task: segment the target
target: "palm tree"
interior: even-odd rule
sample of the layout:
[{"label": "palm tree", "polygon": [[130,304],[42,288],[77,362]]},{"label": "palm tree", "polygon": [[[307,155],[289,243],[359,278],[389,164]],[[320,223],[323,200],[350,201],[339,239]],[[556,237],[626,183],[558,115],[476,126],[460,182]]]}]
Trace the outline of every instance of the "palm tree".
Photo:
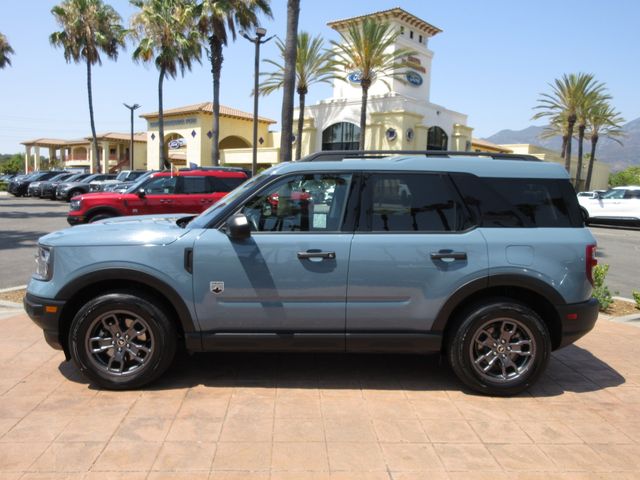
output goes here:
[{"label": "palm tree", "polygon": [[583,146],[586,129],[590,112],[598,108],[603,104],[612,98],[604,92],[604,85],[601,92],[592,91],[583,96],[582,97],[576,112],[577,116],[578,144],[578,160],[576,172],[575,186],[576,190],[580,190],[581,186],[580,184],[583,160]]},{"label": "palm tree", "polygon": [[366,114],[368,97],[368,91],[376,76],[389,87],[388,83],[384,77],[397,75],[404,66],[399,62],[403,57],[415,54],[412,50],[402,48],[395,50],[391,48],[399,34],[389,23],[381,23],[371,18],[367,18],[360,24],[351,24],[345,32],[340,32],[342,39],[340,43],[332,41],[337,57],[334,63],[347,71],[357,71],[360,75],[360,82],[362,93],[360,123],[360,151],[365,149]]},{"label": "palm tree", "polygon": [[565,159],[565,153],[568,140],[568,126],[563,114],[558,115],[558,116],[551,118],[548,125],[544,127],[543,131],[539,134],[539,138],[544,139],[548,139],[557,137],[561,137],[562,141],[561,154],[561,158]]},{"label": "palm tree", "polygon": [[7,65],[11,66],[11,61],[9,56],[14,54],[14,51],[7,39],[6,36],[0,33],[0,69],[4,69]]},{"label": "palm tree", "polygon": [[292,157],[292,145],[293,121],[294,99],[297,51],[297,36],[300,7],[300,0],[288,0],[287,5],[287,33],[285,42],[284,59],[283,98],[282,102],[281,119],[282,128],[280,142],[280,162],[286,162],[291,161]]},{"label": "palm tree", "polygon": [[260,25],[257,16],[259,12],[271,17],[272,15],[268,0],[203,0],[201,16],[199,20],[199,26],[200,30],[206,38],[209,50],[209,55],[213,80],[213,114],[211,135],[212,143],[211,160],[213,165],[219,165],[219,155],[220,79],[223,60],[223,47],[228,45],[229,35],[235,41],[237,28],[241,30],[250,30]]},{"label": "palm tree", "polygon": [[[97,142],[92,97],[92,65],[101,65],[101,54],[105,54],[108,58],[116,60],[119,52],[119,48],[125,46],[125,30],[121,24],[122,20],[120,16],[111,6],[106,4],[101,0],[65,0],[60,4],[54,7],[51,12],[62,29],[50,34],[50,43],[54,46],[63,48],[65,60],[69,63],[86,63],[87,75],[87,87],[92,138],[93,157],[96,164],[96,171],[101,171]],[[108,158],[105,158],[105,167]]]},{"label": "palm tree", "polygon": [[601,136],[611,139],[620,144],[623,144],[617,139],[625,135],[622,125],[625,121],[615,109],[607,102],[601,102],[589,111],[587,117],[587,128],[586,135],[591,141],[591,152],[589,160],[589,164],[585,186],[586,191],[590,189],[592,177],[593,165],[596,158],[596,149],[598,141]]},{"label": "palm tree", "polygon": [[[300,32],[297,39],[296,78],[296,91],[299,97],[299,115],[297,129],[297,146],[295,159],[300,160],[302,143],[301,143],[304,120],[305,99],[310,86],[316,83],[330,83],[332,78],[336,78],[336,69],[332,62],[330,52],[324,49],[321,36],[311,37],[308,32]],[[285,74],[285,69],[282,64],[272,60],[264,60],[276,68],[274,72],[260,74],[267,77],[260,86],[259,94],[267,95],[283,87]],[[282,58],[284,58],[285,46],[279,38],[276,42]]]},{"label": "palm tree", "polygon": [[543,93],[538,100],[538,104],[534,109],[541,110],[533,116],[533,120],[545,117],[557,118],[561,114],[566,121],[567,127],[566,131],[567,135],[567,140],[565,152],[565,169],[570,170],[572,144],[573,131],[577,120],[577,113],[580,103],[585,96],[595,92],[601,92],[604,87],[602,84],[596,82],[592,74],[577,73],[579,74],[563,75],[561,79],[557,79],[550,85],[552,93]]},{"label": "palm tree", "polygon": [[159,154],[160,164],[165,168],[171,167],[165,155],[164,134],[163,99],[163,81],[166,76],[176,78],[178,69],[183,76],[186,69],[190,70],[194,60],[199,62],[201,54],[201,38],[196,26],[196,21],[201,10],[192,0],[130,0],[132,4],[141,10],[133,16],[131,21],[134,37],[139,44],[133,53],[134,60],[145,62],[154,62],[159,71],[158,89],[159,117]]}]

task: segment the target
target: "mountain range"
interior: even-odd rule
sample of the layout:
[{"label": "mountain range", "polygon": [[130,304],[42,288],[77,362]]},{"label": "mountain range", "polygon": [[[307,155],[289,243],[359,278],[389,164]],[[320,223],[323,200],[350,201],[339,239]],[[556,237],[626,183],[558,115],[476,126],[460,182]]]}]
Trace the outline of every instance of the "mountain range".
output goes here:
[{"label": "mountain range", "polygon": [[[618,171],[634,165],[640,165],[640,117],[623,125],[625,136],[619,139],[622,145],[613,140],[601,137],[598,142],[596,153],[596,160],[610,164],[612,171]],[[545,127],[531,126],[521,130],[502,130],[484,140],[497,144],[516,144],[527,143],[537,145],[560,152],[562,142],[559,136],[541,140],[540,135]],[[586,140],[584,146],[584,153],[590,153],[591,145],[590,141]],[[577,153],[577,143],[574,139],[572,150],[573,154]]]}]

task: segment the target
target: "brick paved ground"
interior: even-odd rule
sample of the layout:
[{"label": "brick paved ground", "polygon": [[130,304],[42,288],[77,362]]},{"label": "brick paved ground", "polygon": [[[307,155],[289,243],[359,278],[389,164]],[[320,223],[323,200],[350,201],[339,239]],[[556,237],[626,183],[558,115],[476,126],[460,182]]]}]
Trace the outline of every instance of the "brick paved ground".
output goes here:
[{"label": "brick paved ground", "polygon": [[40,331],[22,314],[0,318],[3,334],[0,338],[0,479],[22,479],[297,479],[453,479],[640,478],[640,328],[602,320],[588,337],[554,355],[547,374],[535,388],[520,397],[505,399],[480,397],[465,392],[437,356],[250,355],[212,354],[178,358],[168,375],[151,389],[132,392],[104,392],[88,386],[73,366],[45,344]]}]

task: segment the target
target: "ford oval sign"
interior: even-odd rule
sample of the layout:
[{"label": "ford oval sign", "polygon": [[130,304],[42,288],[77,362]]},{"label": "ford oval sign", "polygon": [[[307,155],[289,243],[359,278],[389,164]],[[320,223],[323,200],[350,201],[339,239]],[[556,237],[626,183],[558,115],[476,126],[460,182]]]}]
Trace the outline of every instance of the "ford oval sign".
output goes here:
[{"label": "ford oval sign", "polygon": [[410,84],[417,87],[422,85],[423,81],[423,79],[421,75],[416,72],[412,71],[407,71],[405,74],[406,79],[409,83]]},{"label": "ford oval sign", "polygon": [[[350,83],[355,84],[360,84],[361,82],[362,73],[359,71],[354,71],[356,72],[352,72],[347,75],[347,79]],[[371,77],[371,81],[375,80],[375,75],[374,73]]]},{"label": "ford oval sign", "polygon": [[353,72],[349,74],[348,74],[347,78],[350,83],[355,83],[359,84],[361,80],[361,72]]}]

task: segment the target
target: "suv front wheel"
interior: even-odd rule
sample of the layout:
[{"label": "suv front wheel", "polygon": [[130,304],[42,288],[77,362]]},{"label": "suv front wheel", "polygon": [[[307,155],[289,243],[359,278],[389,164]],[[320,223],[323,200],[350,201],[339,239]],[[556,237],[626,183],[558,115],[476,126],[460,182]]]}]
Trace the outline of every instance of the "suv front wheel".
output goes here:
[{"label": "suv front wheel", "polygon": [[548,329],[537,313],[524,305],[507,299],[495,299],[476,304],[464,311],[456,320],[458,327],[451,336],[448,347],[448,354],[450,365],[460,380],[473,390],[490,395],[506,396],[518,394],[532,385],[544,370],[549,360],[551,345]]},{"label": "suv front wheel", "polygon": [[110,293],[95,298],[83,306],[76,315],[72,323],[69,336],[69,344],[72,358],[80,370],[90,381],[104,388],[120,390],[139,387],[156,379],[167,369],[173,358],[176,348],[176,334],[174,324],[157,305],[152,297],[135,293]]}]

